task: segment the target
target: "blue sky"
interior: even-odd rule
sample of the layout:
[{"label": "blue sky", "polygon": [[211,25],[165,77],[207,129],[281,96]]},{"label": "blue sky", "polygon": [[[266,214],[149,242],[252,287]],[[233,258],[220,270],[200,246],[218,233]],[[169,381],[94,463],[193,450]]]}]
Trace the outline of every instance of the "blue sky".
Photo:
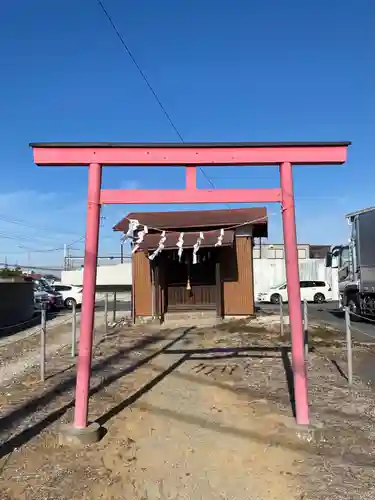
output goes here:
[{"label": "blue sky", "polygon": [[[360,0],[356,2],[280,0],[158,0],[102,0],[115,23],[186,141],[320,141],[352,140],[346,167],[295,167],[295,180],[298,238],[303,243],[340,243],[348,237],[344,213],[375,204],[374,138],[375,134],[375,34],[373,27],[375,4],[372,0]],[[2,71],[0,83],[2,178],[0,189],[0,261],[39,264],[61,263],[63,244],[82,238],[85,224],[86,168],[36,168],[27,143],[34,141],[178,141],[177,137],[127,55],[95,0],[53,2],[46,0],[19,0],[3,6],[0,22],[0,60]],[[178,168],[105,168],[104,187],[183,188],[183,170]],[[278,186],[278,171],[271,167],[205,169],[217,188]],[[110,229],[128,210],[174,210],[173,206],[106,206],[103,211],[104,217],[100,243],[101,253],[119,253],[119,236]],[[270,204],[269,233],[272,241],[281,241],[280,209]],[[199,173],[199,187],[208,187],[208,181]],[[76,253],[82,253],[82,242],[77,242]]]}]

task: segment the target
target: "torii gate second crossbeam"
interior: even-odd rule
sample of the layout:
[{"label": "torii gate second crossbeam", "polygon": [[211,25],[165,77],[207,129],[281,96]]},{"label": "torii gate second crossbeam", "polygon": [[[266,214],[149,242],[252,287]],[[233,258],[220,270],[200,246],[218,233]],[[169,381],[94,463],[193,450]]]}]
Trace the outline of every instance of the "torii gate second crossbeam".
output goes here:
[{"label": "torii gate second crossbeam", "polygon": [[[100,204],[154,204],[159,203],[178,204],[201,203],[232,203],[281,202],[286,264],[287,284],[292,345],[292,363],[297,424],[307,425],[309,421],[307,379],[304,356],[304,348],[300,293],[292,170],[292,165],[324,165],[343,164],[346,160],[349,142],[321,143],[299,143],[173,143],[169,144],[91,143],[32,143],[35,164],[42,166],[88,166],[88,190],[82,309],[73,430],[78,433],[88,428],[88,408],[93,336],[96,276],[100,214]],[[101,189],[102,167],[107,166],[186,166],[186,188],[181,190],[115,190]],[[280,171],[280,188],[266,189],[229,189],[219,190],[196,189],[196,166],[246,166],[250,165],[278,166]]]}]

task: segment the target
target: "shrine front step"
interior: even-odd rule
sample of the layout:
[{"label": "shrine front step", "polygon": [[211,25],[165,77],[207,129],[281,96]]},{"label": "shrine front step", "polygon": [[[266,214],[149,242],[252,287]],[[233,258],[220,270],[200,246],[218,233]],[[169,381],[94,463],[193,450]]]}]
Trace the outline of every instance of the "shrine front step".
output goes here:
[{"label": "shrine front step", "polygon": [[184,312],[169,312],[165,314],[163,326],[167,327],[186,326],[209,326],[214,325],[221,322],[221,318],[217,317],[216,311],[188,311]]}]

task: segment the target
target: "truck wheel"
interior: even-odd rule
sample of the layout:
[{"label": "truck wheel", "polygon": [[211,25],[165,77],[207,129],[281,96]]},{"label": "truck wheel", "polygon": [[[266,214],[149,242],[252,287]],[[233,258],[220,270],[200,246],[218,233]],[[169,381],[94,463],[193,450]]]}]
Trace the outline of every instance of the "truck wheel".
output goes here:
[{"label": "truck wheel", "polygon": [[319,293],[315,294],[313,299],[315,304],[316,303],[321,304],[325,302],[325,297],[322,293]]},{"label": "truck wheel", "polygon": [[347,304],[348,304],[349,311],[350,313],[350,317],[351,321],[356,322],[361,321],[361,318],[359,308],[356,301],[354,299],[350,299]]},{"label": "truck wheel", "polygon": [[282,302],[282,300],[281,296],[278,294],[276,293],[271,295],[270,300],[272,304],[280,304],[278,303]]}]

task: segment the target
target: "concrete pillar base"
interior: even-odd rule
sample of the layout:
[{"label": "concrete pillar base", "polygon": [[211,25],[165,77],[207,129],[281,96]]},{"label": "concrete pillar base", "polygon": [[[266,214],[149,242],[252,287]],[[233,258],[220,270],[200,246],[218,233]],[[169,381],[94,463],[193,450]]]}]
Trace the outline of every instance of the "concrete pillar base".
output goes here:
[{"label": "concrete pillar base", "polygon": [[89,445],[98,442],[102,438],[104,434],[103,429],[98,423],[94,422],[89,424],[86,428],[76,428],[71,424],[63,424],[60,428],[58,437],[60,445],[81,446]]},{"label": "concrete pillar base", "polygon": [[283,425],[288,431],[288,436],[290,436],[289,431],[293,432],[299,440],[318,443],[325,441],[324,428],[323,424],[315,419],[307,425],[303,425],[297,424],[294,418],[290,417],[286,417],[281,420]]},{"label": "concrete pillar base", "polygon": [[309,425],[301,425],[295,424],[295,427],[297,438],[304,441],[311,442],[319,443],[320,442],[325,441],[324,433],[322,425],[314,424],[316,425],[310,423]]}]

